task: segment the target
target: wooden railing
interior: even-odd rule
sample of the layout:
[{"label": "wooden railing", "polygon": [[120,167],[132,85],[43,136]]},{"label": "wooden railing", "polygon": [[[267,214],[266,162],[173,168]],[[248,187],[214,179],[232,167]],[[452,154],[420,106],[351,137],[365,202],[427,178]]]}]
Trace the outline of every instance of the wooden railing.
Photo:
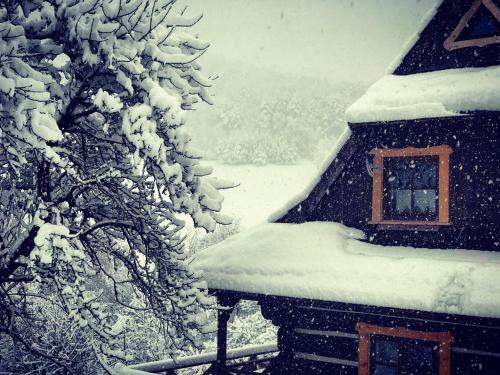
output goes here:
[{"label": "wooden railing", "polygon": [[[153,362],[143,363],[123,367],[118,370],[120,375],[148,375],[158,373],[171,374],[175,374],[176,370],[206,365],[210,365],[210,368],[204,374],[219,374],[221,373],[216,367],[217,352],[211,352],[193,356],[171,359],[162,360]],[[278,349],[276,344],[268,344],[264,345],[256,345],[230,350],[227,353],[227,364],[225,374],[250,374],[259,369],[262,374],[262,368],[267,366],[267,363],[277,354]]]}]

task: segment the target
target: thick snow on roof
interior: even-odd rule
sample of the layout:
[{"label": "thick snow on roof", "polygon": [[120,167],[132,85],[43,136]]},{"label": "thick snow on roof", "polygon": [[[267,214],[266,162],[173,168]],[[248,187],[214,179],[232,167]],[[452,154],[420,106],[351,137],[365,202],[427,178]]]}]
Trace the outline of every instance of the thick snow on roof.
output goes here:
[{"label": "thick snow on roof", "polygon": [[347,121],[351,123],[356,123],[403,120],[452,116],[456,116],[471,111],[483,110],[500,111],[500,66],[481,68],[451,69],[403,76],[391,75],[385,76],[371,86],[361,98],[348,108],[346,113]]},{"label": "thick snow on roof", "polygon": [[472,250],[437,250],[379,246],[360,241],[364,236],[362,232],[332,222],[310,222],[302,224],[292,224],[266,223],[232,237],[198,254],[192,265],[194,269],[202,271],[210,288],[341,302],[449,313],[500,318],[500,253]]},{"label": "thick snow on roof", "polygon": [[305,189],[317,173],[318,165],[311,161],[306,161],[289,165],[277,165],[273,164],[259,165],[234,165],[222,164],[215,161],[209,161],[214,168],[214,176],[221,179],[235,181],[238,185],[234,188],[224,190],[223,214],[233,216],[241,228],[249,228],[267,221],[269,215],[283,206],[293,197]]}]

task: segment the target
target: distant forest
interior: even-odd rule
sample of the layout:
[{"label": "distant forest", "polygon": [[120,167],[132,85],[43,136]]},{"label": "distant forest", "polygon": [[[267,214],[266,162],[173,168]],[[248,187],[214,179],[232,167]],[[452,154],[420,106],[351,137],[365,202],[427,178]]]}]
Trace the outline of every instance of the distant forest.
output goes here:
[{"label": "distant forest", "polygon": [[358,82],[350,83],[345,82],[334,85],[326,81],[315,78],[291,76],[276,72],[271,74],[268,70],[254,69],[251,77],[241,75],[233,65],[232,69],[225,69],[225,75],[217,80],[215,88],[215,106],[205,107],[192,114],[188,130],[193,137],[194,146],[201,150],[205,159],[214,159],[231,164],[289,164],[304,160],[320,159],[330,148],[342,131],[345,123],[344,114],[346,108],[362,94],[367,85]]}]

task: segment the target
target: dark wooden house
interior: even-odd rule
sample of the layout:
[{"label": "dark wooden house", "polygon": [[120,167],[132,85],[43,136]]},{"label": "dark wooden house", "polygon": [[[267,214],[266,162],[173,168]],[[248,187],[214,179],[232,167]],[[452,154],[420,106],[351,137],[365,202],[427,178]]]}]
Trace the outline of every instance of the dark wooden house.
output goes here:
[{"label": "dark wooden house", "polygon": [[[434,9],[389,74],[378,81],[347,111],[348,128],[320,177],[307,192],[274,217],[274,223],[205,251],[196,266],[205,271],[210,288],[217,294],[221,305],[232,306],[238,299],[255,299],[261,304],[263,315],[279,326],[278,343],[280,352],[270,371],[282,374],[349,374],[372,375],[413,374],[500,374],[500,217],[499,213],[500,48],[500,3],[496,0],[445,0]],[[338,241],[319,223],[342,223],[342,239],[350,229],[363,232],[363,237]],[[227,309],[219,312],[219,364],[223,369],[225,348],[225,325],[230,313]],[[323,250],[315,252],[315,247],[329,246],[338,253],[338,263]],[[303,231],[310,234],[301,244],[299,235],[288,241],[291,233]],[[303,258],[301,266],[292,247],[302,247]],[[269,265],[262,259],[270,256]]]}]

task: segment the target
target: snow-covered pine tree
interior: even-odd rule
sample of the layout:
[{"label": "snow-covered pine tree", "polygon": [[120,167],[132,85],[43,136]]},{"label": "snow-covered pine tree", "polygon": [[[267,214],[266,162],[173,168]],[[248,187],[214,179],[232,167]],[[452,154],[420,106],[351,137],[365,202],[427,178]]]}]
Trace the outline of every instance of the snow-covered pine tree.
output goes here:
[{"label": "snow-covered pine tree", "polygon": [[197,61],[209,44],[188,32],[202,16],[188,16],[185,8],[176,7],[176,0],[19,0],[0,2],[0,334],[8,335],[23,346],[69,368],[64,358],[42,350],[45,346],[21,335],[18,329],[21,323],[34,319],[32,305],[37,298],[57,298],[57,304],[95,339],[93,347],[102,360],[128,359],[123,338],[127,326],[102,299],[102,293],[96,280],[102,280],[113,292],[114,303],[127,306],[131,302],[130,293],[139,292],[143,301],[130,308],[150,310],[165,323],[171,346],[179,348],[193,340],[193,330],[203,326],[203,306],[209,302],[203,282],[186,266],[183,240],[179,231],[185,226],[178,214],[189,214],[196,225],[211,230],[228,219],[219,214],[222,200],[217,183],[200,177],[211,172],[198,164],[199,157],[188,148],[189,139],[182,129],[187,111],[199,101],[212,103],[208,90],[213,80],[203,75]]}]

